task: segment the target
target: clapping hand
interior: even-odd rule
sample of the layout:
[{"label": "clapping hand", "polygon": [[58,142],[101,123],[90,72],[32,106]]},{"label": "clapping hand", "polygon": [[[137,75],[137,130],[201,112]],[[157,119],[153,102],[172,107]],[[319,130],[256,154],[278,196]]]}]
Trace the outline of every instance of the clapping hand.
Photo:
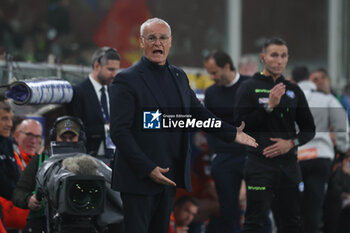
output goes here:
[{"label": "clapping hand", "polygon": [[282,83],[280,83],[276,85],[270,90],[269,99],[269,103],[268,103],[271,108],[274,108],[280,103],[281,97],[285,94],[286,90],[286,86]]}]

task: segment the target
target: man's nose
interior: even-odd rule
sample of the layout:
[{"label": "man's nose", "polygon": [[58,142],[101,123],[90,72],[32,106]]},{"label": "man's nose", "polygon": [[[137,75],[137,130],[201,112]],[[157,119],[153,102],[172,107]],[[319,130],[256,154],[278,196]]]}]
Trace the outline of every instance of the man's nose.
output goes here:
[{"label": "man's nose", "polygon": [[155,43],[154,41],[154,45],[160,46],[162,44],[160,38],[156,38]]},{"label": "man's nose", "polygon": [[280,55],[278,58],[278,63],[282,63],[283,61],[283,59]]}]

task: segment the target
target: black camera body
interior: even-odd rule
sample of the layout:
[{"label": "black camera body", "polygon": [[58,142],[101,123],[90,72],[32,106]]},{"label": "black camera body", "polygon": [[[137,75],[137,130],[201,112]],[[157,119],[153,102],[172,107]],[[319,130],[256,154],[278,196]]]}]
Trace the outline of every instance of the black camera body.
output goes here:
[{"label": "black camera body", "polygon": [[97,227],[96,222],[97,216],[104,212],[106,193],[106,185],[105,178],[101,175],[94,175],[76,174],[68,170],[62,165],[62,161],[67,158],[85,155],[85,153],[81,153],[81,148],[79,143],[52,143],[51,148],[52,156],[46,160],[38,170],[37,177],[38,192],[46,201],[46,212],[48,232],[62,233],[91,232],[97,232]]},{"label": "black camera body", "polygon": [[102,213],[104,209],[105,183],[104,178],[100,176],[82,175],[77,175],[73,176],[70,176],[61,181],[61,188],[59,191],[57,201],[58,201],[57,212],[60,214],[65,214],[81,216],[94,216],[98,215]]}]

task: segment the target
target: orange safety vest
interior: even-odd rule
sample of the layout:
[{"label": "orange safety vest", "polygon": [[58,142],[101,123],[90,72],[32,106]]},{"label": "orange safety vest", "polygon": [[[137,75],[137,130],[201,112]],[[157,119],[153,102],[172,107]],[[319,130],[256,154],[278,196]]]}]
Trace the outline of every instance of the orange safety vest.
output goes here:
[{"label": "orange safety vest", "polygon": [[20,146],[18,146],[20,153],[19,155],[17,151],[14,151],[15,158],[17,163],[21,168],[22,172],[24,169],[28,164],[33,156],[35,156],[35,154],[33,155],[28,154],[23,151]]}]

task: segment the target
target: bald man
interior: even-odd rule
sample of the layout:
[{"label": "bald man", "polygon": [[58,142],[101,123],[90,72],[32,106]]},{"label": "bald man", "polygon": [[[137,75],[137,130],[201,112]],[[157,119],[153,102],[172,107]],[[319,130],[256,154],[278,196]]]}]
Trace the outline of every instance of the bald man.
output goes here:
[{"label": "bald man", "polygon": [[29,162],[31,158],[35,155],[39,148],[41,143],[42,137],[42,128],[41,124],[37,120],[29,119],[25,119],[18,125],[16,129],[14,134],[14,138],[18,146],[14,146],[15,155],[17,162],[23,169]]}]

